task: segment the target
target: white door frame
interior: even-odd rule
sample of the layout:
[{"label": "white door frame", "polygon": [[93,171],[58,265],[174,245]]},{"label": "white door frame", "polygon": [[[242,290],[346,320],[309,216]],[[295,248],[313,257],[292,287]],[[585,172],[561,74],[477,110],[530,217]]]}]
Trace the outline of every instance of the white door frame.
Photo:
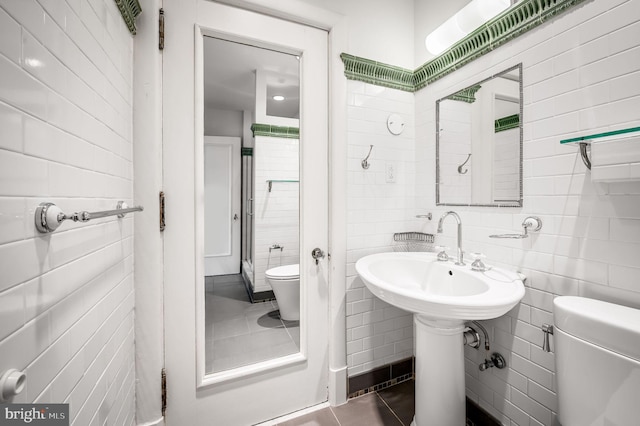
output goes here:
[{"label": "white door frame", "polygon": [[[160,371],[164,364],[164,321],[163,308],[164,290],[160,284],[163,280],[163,234],[158,231],[158,222],[148,218],[159,217],[158,191],[162,191],[162,53],[158,48],[158,12],[163,0],[145,0],[145,12],[137,20],[139,30],[135,39],[134,96],[134,154],[134,184],[135,198],[150,212],[146,216],[136,216],[134,247],[136,261],[135,276],[136,302],[136,358],[143,362],[136,362],[136,417],[138,424],[162,425]],[[330,306],[329,402],[333,407],[346,402],[347,365],[346,360],[346,228],[347,130],[346,118],[347,102],[347,82],[339,55],[348,51],[347,23],[344,16],[295,0],[217,0],[220,2],[305,24],[329,31],[329,56],[330,188],[330,231],[329,251],[332,256],[329,271],[331,277]],[[182,226],[179,216],[167,217],[168,226]],[[168,194],[171,200],[176,194]]]},{"label": "white door frame", "polygon": [[[327,380],[331,375],[332,379],[331,403],[342,395],[346,396],[346,357],[344,337],[346,332],[345,327],[345,297],[344,284],[340,286],[340,282],[345,283],[345,262],[335,262],[336,267],[327,258],[318,268],[310,259],[311,246],[305,247],[313,243],[320,244],[324,247],[328,246],[326,232],[321,239],[317,232],[310,232],[308,244],[302,243],[305,251],[310,253],[301,259],[301,269],[305,271],[305,277],[313,276],[322,280],[324,284],[319,287],[313,287],[313,291],[324,291],[325,293],[322,297],[325,301],[324,312],[315,311],[316,318],[323,318],[322,327],[323,331],[313,345],[315,349],[308,352],[308,362],[313,359],[314,364],[321,359],[324,365],[322,369],[309,371],[322,371],[324,378],[319,376],[311,378],[305,383],[309,384],[318,383],[313,401],[322,401],[321,397],[317,399],[317,391],[321,389],[327,390],[329,386]],[[176,262],[176,265],[184,266],[189,264],[194,254],[198,252],[195,244],[192,249],[190,241],[194,239],[192,232],[199,227],[200,219],[189,214],[193,206],[188,194],[182,190],[179,182],[184,182],[184,187],[188,188],[195,184],[194,177],[201,174],[202,161],[196,162],[194,166],[196,170],[195,176],[184,175],[185,168],[189,168],[185,161],[194,154],[194,148],[190,144],[178,145],[173,143],[166,145],[164,156],[169,167],[164,169],[165,182],[176,182],[176,185],[170,185],[167,189],[168,193],[173,193],[174,201],[167,205],[167,216],[168,222],[172,217],[178,220],[173,227],[168,225],[165,234],[165,256],[170,256],[164,261]],[[168,375],[169,392],[177,396],[186,395],[186,400],[181,397],[174,409],[182,413],[203,414],[199,409],[206,409],[203,400],[197,405],[201,408],[196,410],[197,399],[190,401],[193,390],[191,383],[198,382],[196,386],[203,387],[202,393],[198,392],[202,396],[216,394],[223,398],[219,402],[235,396],[230,390],[235,385],[226,382],[223,387],[208,388],[201,374],[194,378],[188,370],[192,367],[180,368],[180,359],[193,361],[193,348],[183,344],[175,345],[174,342],[183,342],[190,339],[194,331],[176,326],[181,322],[175,322],[173,327],[164,328],[172,332],[166,336],[171,336],[171,352],[167,352],[167,362],[171,353],[171,363],[166,365],[174,370],[174,376],[169,370]],[[193,7],[193,3],[188,7],[180,7],[176,4],[169,5],[165,3],[165,11],[167,11],[167,17],[174,17],[173,25],[169,19],[164,27],[169,31],[173,30],[175,34],[167,40],[174,43],[171,52],[175,52],[179,47],[192,45],[194,39],[188,40],[187,36],[189,32],[185,31],[185,27],[180,27],[176,25],[181,22],[198,22],[198,17],[212,17],[212,21],[205,20],[201,22],[212,22],[211,27],[237,34],[239,38],[246,40],[246,36],[239,32],[236,27],[230,26],[235,19],[243,19],[240,12],[234,12],[230,9],[219,12],[220,6],[216,7],[213,2],[198,0],[197,5],[197,12]],[[165,281],[172,284],[168,287],[165,283],[165,298],[180,301],[177,305],[171,307],[171,317],[167,316],[165,322],[175,319],[176,309],[181,312],[190,309],[187,305],[191,303],[192,296],[186,295],[182,296],[179,289],[174,286],[176,282],[182,281],[186,278],[187,282],[198,281],[197,277],[203,277],[199,270],[191,271],[190,267],[186,268],[186,276],[181,276],[180,269],[174,269],[170,264],[164,268]],[[199,118],[200,112],[190,108],[186,108],[186,114],[178,116],[179,120],[175,123],[172,121],[164,122],[165,131],[164,136],[168,141],[191,140],[195,134],[196,139],[203,134],[202,122],[197,119],[194,123],[194,128],[189,129],[190,125],[184,122],[191,116]],[[316,200],[309,211],[320,213],[319,220],[322,216],[324,221],[328,220],[330,210],[332,213],[331,221],[345,224],[344,199],[340,204],[340,208],[328,206],[325,199],[320,205]],[[186,76],[184,72],[176,74],[182,77],[167,80],[163,88],[168,103],[173,98],[167,98],[169,93],[174,94],[180,93],[185,84],[189,86],[200,79]],[[342,167],[346,159],[346,145],[341,137],[343,143],[338,145],[336,141],[332,141],[335,146],[341,146],[342,155],[336,155],[335,151],[331,152],[332,159],[337,158],[338,170],[342,172],[342,176],[332,175],[332,185],[337,188],[341,188],[342,192],[346,194],[344,186],[345,179],[339,179],[346,176],[346,167]],[[327,189],[325,177],[328,171],[328,165],[326,171],[315,170],[321,178],[315,181],[309,176],[305,177],[307,184],[311,185],[310,188],[303,187],[302,197],[312,199],[308,194],[322,194]],[[307,133],[307,138],[313,140],[312,135],[320,136],[326,142],[328,134],[326,124],[321,128],[313,126],[312,121],[304,128]],[[339,75],[345,89],[346,85],[339,57],[336,51],[336,55],[330,55],[331,61],[332,76],[335,76],[336,64],[339,68]],[[345,116],[346,102],[346,89],[336,97],[342,100],[337,110],[331,109],[333,116]],[[323,114],[324,119],[328,119],[329,108],[317,111],[317,105],[306,103],[306,111],[315,111],[313,115]],[[202,51],[202,36],[201,27],[195,26],[196,53]],[[166,56],[169,50],[165,50],[165,64],[172,64],[173,70],[180,70],[178,61],[170,56]],[[328,272],[335,278],[339,286],[335,289],[329,289],[326,285]],[[332,251],[338,245],[345,244],[344,238],[345,232],[333,231],[340,235],[340,239],[333,241],[333,245],[329,246]],[[324,144],[318,144],[310,143],[307,147],[308,152],[318,156],[318,150],[311,148],[316,147],[323,149]],[[326,65],[320,65],[321,59],[309,63],[312,69],[318,69],[327,70]],[[251,382],[255,387],[256,391],[262,392],[258,376],[254,376]],[[196,91],[196,109],[203,103],[201,91]],[[200,52],[195,68],[201,72],[202,64],[202,54]],[[175,240],[183,228],[188,230],[181,239]],[[326,150],[321,156],[325,158],[318,164],[331,164],[331,160],[326,163]],[[294,366],[288,367],[289,372],[300,371]],[[254,402],[264,405],[266,400],[255,399]],[[329,90],[328,86],[322,86],[324,93],[328,94]],[[318,343],[325,344],[325,349],[319,350]],[[282,45],[289,45],[289,41],[281,41]],[[301,347],[305,346],[304,336],[301,342]],[[307,58],[318,58],[317,53]],[[264,24],[258,24],[261,26],[253,29],[265,28]],[[301,398],[292,398],[291,404]],[[235,21],[242,22],[246,28],[248,21]],[[305,36],[311,36],[312,32],[307,31]],[[305,192],[306,189],[316,189],[312,192]],[[325,182],[323,187],[316,184],[321,182]],[[185,101],[193,95],[184,96]],[[184,378],[181,382],[177,382],[179,377]],[[178,372],[188,373],[186,377]],[[260,34],[259,32],[249,31],[249,33]],[[321,358],[317,358],[317,354],[323,354]],[[245,380],[243,386],[250,385]],[[301,361],[306,360],[303,353]],[[171,243],[172,239],[180,244]],[[318,52],[318,50],[311,50],[307,52]],[[180,164],[180,166],[171,166],[171,164]],[[328,265],[332,264],[330,273]],[[327,40],[327,34],[325,34],[325,44]],[[311,101],[314,97],[307,96]],[[195,37],[193,31],[190,37]],[[300,29],[293,32],[300,33]],[[179,60],[182,61],[188,58],[186,57]],[[167,114],[174,114],[170,110]],[[332,126],[332,133],[336,130]],[[334,384],[337,391],[333,391]],[[269,376],[275,377],[271,372]],[[201,200],[196,200],[197,205]],[[287,28],[293,28],[290,24]],[[178,163],[172,163],[175,159]],[[289,374],[289,378],[295,377]],[[306,395],[301,392],[300,396]],[[323,397],[327,398],[326,392]],[[346,398],[342,397],[343,403]],[[330,319],[328,313],[332,314]],[[332,335],[328,334],[330,329]],[[309,171],[314,169],[309,167]],[[336,182],[340,186],[335,186]],[[303,201],[303,206],[307,204]],[[340,253],[336,254],[340,258]],[[333,376],[338,378],[333,380]],[[224,389],[229,389],[228,393]],[[322,227],[317,229],[321,231]],[[217,409],[218,413],[222,412]]]},{"label": "white door frame", "polygon": [[[212,210],[207,223],[216,222],[214,229],[221,232],[228,232],[224,247],[218,246],[218,251],[214,253],[204,252],[205,258],[205,276],[239,274],[241,262],[241,225],[240,220],[241,210],[241,138],[224,136],[204,136],[204,148],[210,147],[224,148],[228,167],[227,171],[228,187],[224,189],[224,197],[227,197],[229,203],[226,209],[222,210],[218,207],[207,203],[207,198],[205,194],[205,211],[208,207]],[[205,222],[205,231],[207,226]],[[205,240],[205,249],[207,244]]]},{"label": "white door frame", "polygon": [[[307,331],[302,333],[303,322],[301,316],[300,352],[271,360],[213,374],[206,374],[205,357],[204,318],[204,297],[200,301],[196,295],[196,362],[196,384],[199,392],[206,391],[208,386],[240,379],[245,379],[259,373],[263,374],[279,368],[309,363],[310,359],[307,347],[312,338],[309,325],[305,324]],[[197,195],[203,192],[203,161],[199,161],[200,151],[204,146],[204,120],[197,118],[204,116],[204,102],[202,98],[204,91],[203,41],[205,36],[221,37],[227,40],[246,43],[250,40],[234,34],[224,33],[196,24],[194,28],[195,60],[195,134],[196,157],[195,172],[195,191]],[[195,226],[197,252],[203,252],[204,221],[202,201],[196,195]],[[300,248],[304,247],[307,234],[303,229],[309,230],[304,218],[310,214],[305,212],[305,191],[315,183],[307,178],[305,186],[300,186]],[[312,269],[303,267],[309,263],[311,249],[308,256],[300,258],[301,284],[305,273],[309,273],[323,282],[322,267]],[[204,295],[204,280],[197,277],[204,277],[204,263],[196,259],[195,271],[196,281],[196,294]],[[308,285],[301,285],[301,313],[313,308],[305,303],[305,292],[311,291]],[[306,120],[307,124],[300,128],[301,140],[312,133],[314,121]],[[268,48],[274,47],[259,40],[252,39],[251,44]],[[305,174],[310,174],[301,164],[300,177],[301,183]],[[286,52],[287,48],[280,46],[279,49],[286,53],[299,53],[294,51]],[[302,81],[305,76],[301,74],[301,85],[310,83]],[[301,154],[304,149],[304,141],[300,146]],[[317,134],[321,134],[322,129],[315,129]],[[303,110],[305,101],[303,97],[301,106]],[[320,216],[326,216],[326,212],[321,212]],[[300,115],[304,121],[304,112]],[[306,313],[307,318],[312,317]],[[328,330],[329,325],[325,324]]]}]

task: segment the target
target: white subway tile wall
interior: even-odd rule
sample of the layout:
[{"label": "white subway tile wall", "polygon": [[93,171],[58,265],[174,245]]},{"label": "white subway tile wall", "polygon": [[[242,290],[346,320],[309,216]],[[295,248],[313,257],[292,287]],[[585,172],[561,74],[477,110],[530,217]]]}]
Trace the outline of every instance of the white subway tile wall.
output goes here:
[{"label": "white subway tile wall", "polygon": [[132,204],[132,39],[113,0],[72,1],[32,0],[0,0],[0,126],[3,130],[0,139],[0,359],[0,373],[11,367],[26,371],[27,387],[13,402],[70,403],[71,424],[81,426],[92,424],[128,425],[134,423],[134,367],[133,218],[104,218],[81,224],[65,222],[54,234],[41,235],[34,228],[34,212],[41,202],[55,202],[64,212],[112,210],[120,199]]},{"label": "white subway tile wall", "polygon": [[[254,252],[253,256],[254,272],[254,291],[259,292],[272,290],[265,277],[265,271],[274,267],[299,263],[299,150],[299,143],[297,139],[255,136],[254,161],[255,200],[254,205]],[[267,180],[283,180],[292,182],[272,182],[270,192]],[[268,250],[274,245],[280,245],[282,249]]]},{"label": "white subway tile wall", "polygon": [[[413,324],[411,315],[376,298],[368,291],[355,271],[355,262],[364,255],[393,250],[393,233],[413,230],[416,212],[415,205],[416,177],[414,155],[414,94],[379,87],[355,81],[348,81],[348,157],[347,250],[347,338],[348,375],[352,376],[413,355]],[[392,135],[386,128],[387,117],[392,113],[399,114],[405,122],[404,130],[400,136]],[[388,165],[392,165],[396,171],[395,182],[387,182],[385,172]],[[360,164],[369,151],[371,144],[373,149],[368,160],[370,167],[365,170]]]},{"label": "white subway tile wall", "polygon": [[[555,369],[553,353],[543,353],[541,324],[553,322],[553,298],[557,295],[582,295],[640,307],[640,183],[594,183],[580,158],[577,147],[560,146],[560,140],[598,132],[640,126],[640,115],[640,1],[613,0],[606,2],[588,2],[531,31],[416,93],[416,205],[424,211],[432,211],[437,218],[444,210],[436,205],[430,188],[420,189],[421,183],[432,182],[435,174],[435,100],[447,95],[518,63],[523,63],[524,99],[524,204],[522,208],[452,208],[461,215],[463,226],[463,249],[468,252],[478,251],[487,254],[487,263],[523,272],[527,276],[526,293],[522,303],[504,317],[484,322],[492,338],[492,349],[506,356],[508,369],[478,372],[478,364],[486,357],[484,352],[465,347],[467,395],[506,425],[557,425],[557,401],[554,382]],[[490,240],[489,234],[521,232],[523,219],[529,215],[539,216],[544,223],[541,231],[524,240]],[[445,227],[445,233],[435,241],[455,246],[455,231]]]}]

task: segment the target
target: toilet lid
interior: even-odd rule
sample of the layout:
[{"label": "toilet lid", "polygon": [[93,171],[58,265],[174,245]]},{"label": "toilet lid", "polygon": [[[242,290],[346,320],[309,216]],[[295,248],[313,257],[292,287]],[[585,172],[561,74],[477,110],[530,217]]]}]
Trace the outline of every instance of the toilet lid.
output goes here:
[{"label": "toilet lid", "polygon": [[266,277],[272,279],[288,279],[299,278],[299,264],[292,265],[286,265],[273,268],[270,269],[265,272]]}]

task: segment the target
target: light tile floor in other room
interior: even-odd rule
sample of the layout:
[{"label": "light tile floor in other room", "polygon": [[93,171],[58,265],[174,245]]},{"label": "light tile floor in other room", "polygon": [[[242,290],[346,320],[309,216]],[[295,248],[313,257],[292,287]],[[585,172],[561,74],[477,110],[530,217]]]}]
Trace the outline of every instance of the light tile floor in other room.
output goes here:
[{"label": "light tile floor in other room", "polygon": [[206,277],[205,282],[206,295],[205,300],[206,373],[213,373],[235,368],[298,352],[300,339],[299,332],[299,321],[284,321],[280,319],[276,300],[251,304],[249,300],[241,275],[225,275],[221,276]]}]

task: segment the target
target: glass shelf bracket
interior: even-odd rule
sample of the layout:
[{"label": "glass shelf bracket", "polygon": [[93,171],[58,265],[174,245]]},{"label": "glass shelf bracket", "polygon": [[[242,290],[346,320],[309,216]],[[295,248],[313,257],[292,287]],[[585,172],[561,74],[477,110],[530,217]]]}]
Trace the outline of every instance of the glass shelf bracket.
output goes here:
[{"label": "glass shelf bracket", "polygon": [[579,146],[582,159],[586,167],[590,170],[591,168],[591,162],[588,156],[587,147],[593,142],[601,142],[607,140],[611,140],[630,133],[640,132],[640,126],[631,128],[606,132],[583,136],[562,140],[559,142],[562,144],[578,144]]},{"label": "glass shelf bracket", "polygon": [[268,182],[268,192],[271,192],[272,190],[272,184],[275,183],[296,183],[300,181],[298,180],[272,180],[266,180],[267,184]]}]

